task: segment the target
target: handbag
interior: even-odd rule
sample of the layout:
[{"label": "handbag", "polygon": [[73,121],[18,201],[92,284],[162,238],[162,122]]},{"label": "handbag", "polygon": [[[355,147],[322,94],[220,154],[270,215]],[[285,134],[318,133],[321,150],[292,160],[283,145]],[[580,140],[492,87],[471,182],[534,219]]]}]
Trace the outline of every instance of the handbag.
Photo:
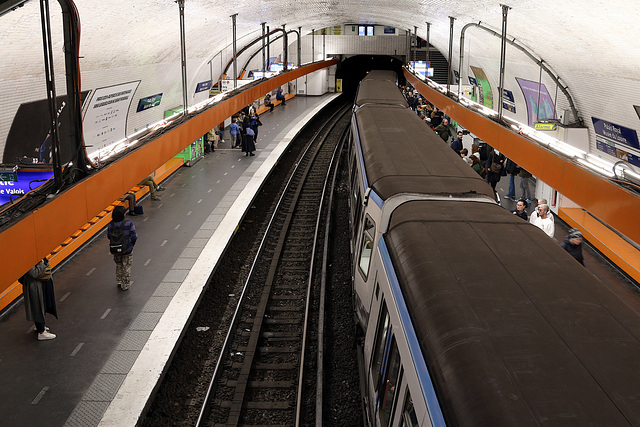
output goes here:
[{"label": "handbag", "polygon": [[44,271],[38,278],[38,280],[44,281],[48,281],[52,276],[52,272],[51,267],[47,265]]}]

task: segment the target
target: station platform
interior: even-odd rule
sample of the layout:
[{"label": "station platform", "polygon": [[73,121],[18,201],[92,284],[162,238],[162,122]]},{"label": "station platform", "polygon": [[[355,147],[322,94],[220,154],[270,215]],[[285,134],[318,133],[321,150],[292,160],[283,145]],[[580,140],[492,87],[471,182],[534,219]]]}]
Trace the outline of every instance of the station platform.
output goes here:
[{"label": "station platform", "polygon": [[183,330],[208,278],[265,179],[295,135],[320,109],[339,95],[328,94],[320,97],[295,97],[273,111],[261,115],[262,126],[258,134],[256,157],[247,157],[238,149],[231,149],[228,135],[215,151],[190,167],[183,167],[162,183],[166,188],[158,202],[146,197],[137,204],[143,205],[144,215],[131,217],[139,236],[133,255],[131,288],[125,292],[116,287],[115,266],[104,230],[53,271],[59,320],[47,314],[47,325],[58,337],[50,341],[38,341],[32,324],[25,319],[24,303],[19,302],[5,311],[0,319],[0,425],[92,426],[131,426],[136,424]]}]

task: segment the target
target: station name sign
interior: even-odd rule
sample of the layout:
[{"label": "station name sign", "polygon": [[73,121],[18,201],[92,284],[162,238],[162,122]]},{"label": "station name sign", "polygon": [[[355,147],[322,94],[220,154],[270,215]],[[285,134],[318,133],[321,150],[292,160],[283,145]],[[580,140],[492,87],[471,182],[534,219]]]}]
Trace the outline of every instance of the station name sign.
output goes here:
[{"label": "station name sign", "polygon": [[619,143],[636,149],[640,149],[640,146],[637,134],[635,130],[618,125],[593,117],[592,118],[595,133],[608,139],[616,143]]},{"label": "station name sign", "polygon": [[140,99],[137,108],[137,113],[160,105],[163,93],[160,93],[155,95],[143,98]]}]

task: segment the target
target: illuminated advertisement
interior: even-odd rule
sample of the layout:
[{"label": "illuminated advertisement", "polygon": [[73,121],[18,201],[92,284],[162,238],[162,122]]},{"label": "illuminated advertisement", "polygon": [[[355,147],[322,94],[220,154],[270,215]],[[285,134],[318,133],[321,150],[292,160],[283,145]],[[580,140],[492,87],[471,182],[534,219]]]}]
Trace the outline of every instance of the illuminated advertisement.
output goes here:
[{"label": "illuminated advertisement", "polygon": [[489,108],[493,108],[493,96],[491,86],[485,73],[482,68],[470,66],[470,67],[474,74],[478,85],[482,89],[479,93],[480,99],[475,101]]},{"label": "illuminated advertisement", "polygon": [[17,173],[17,182],[10,182],[0,181],[0,205],[13,201],[30,191],[40,186],[53,177],[53,171],[19,171]]},{"label": "illuminated advertisement", "polygon": [[90,148],[92,152],[89,156],[97,151],[125,138],[128,112],[135,93],[141,81],[128,82],[129,83],[96,89],[93,94],[90,101],[83,120],[85,142]]},{"label": "illuminated advertisement", "polygon": [[534,122],[543,120],[556,119],[555,107],[552,99],[547,90],[546,85],[539,86],[538,82],[529,81],[524,79],[516,78],[517,81],[522,91],[527,108],[528,116],[528,124],[530,127],[534,127]]}]

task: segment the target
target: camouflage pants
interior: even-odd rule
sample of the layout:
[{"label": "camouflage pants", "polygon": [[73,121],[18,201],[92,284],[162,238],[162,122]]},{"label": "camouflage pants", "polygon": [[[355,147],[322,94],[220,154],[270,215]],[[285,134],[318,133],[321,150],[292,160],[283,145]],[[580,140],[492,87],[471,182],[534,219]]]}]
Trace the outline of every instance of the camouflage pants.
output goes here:
[{"label": "camouflage pants", "polygon": [[123,290],[127,290],[130,286],[130,279],[132,259],[132,254],[114,254],[114,260],[116,264],[116,282]]}]

